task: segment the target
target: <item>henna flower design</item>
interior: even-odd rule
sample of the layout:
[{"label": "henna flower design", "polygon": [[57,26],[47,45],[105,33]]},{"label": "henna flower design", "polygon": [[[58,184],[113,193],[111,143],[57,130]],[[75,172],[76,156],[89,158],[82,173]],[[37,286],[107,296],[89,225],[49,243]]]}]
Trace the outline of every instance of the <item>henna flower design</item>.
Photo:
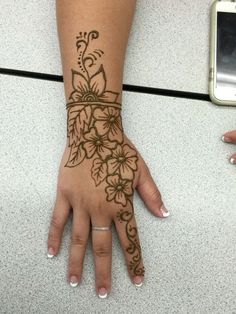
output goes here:
[{"label": "henna flower design", "polygon": [[92,102],[96,101],[107,102],[116,102],[117,96],[118,98],[118,93],[113,92],[109,91],[106,91],[106,78],[104,70],[102,64],[98,71],[92,76],[87,79],[79,72],[73,70],[72,73],[73,76],[72,79],[74,91],[70,94],[70,99],[77,102]]},{"label": "henna flower design", "polygon": [[114,140],[120,143],[123,141],[122,128],[122,126],[120,114],[120,110],[117,109],[113,107],[108,107],[104,108],[96,108],[94,111],[93,115],[96,120],[95,125],[98,131],[98,133],[102,135],[107,134],[107,136],[110,141],[114,141]]},{"label": "henna flower design", "polygon": [[117,144],[116,142],[111,142],[107,139],[106,135],[102,135],[104,136],[98,134],[95,128],[91,128],[89,133],[85,133],[84,137],[86,141],[83,145],[84,148],[86,152],[87,158],[91,158],[96,152],[103,160],[105,159],[109,156],[111,155],[111,149],[115,148]]},{"label": "henna flower design", "polygon": [[132,195],[133,192],[132,187],[132,181],[124,180],[120,178],[118,174],[114,175],[109,175],[106,180],[109,185],[107,186],[105,190],[107,194],[107,201],[109,201],[113,200],[117,203],[124,205],[122,206],[126,206],[128,197]]},{"label": "henna flower design", "polygon": [[107,162],[108,166],[108,174],[112,174],[117,172],[118,169],[122,179],[133,180],[134,178],[134,173],[137,169],[137,163],[138,159],[136,151],[133,149],[127,144],[123,145],[124,146],[118,145],[117,144],[117,148],[113,151],[112,159],[111,157]]}]

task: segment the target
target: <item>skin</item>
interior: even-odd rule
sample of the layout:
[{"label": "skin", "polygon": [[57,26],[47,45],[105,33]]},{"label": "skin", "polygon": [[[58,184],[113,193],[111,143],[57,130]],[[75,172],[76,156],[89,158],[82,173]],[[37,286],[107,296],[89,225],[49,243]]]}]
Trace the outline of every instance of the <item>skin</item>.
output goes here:
[{"label": "skin", "polygon": [[[47,242],[48,250],[53,256],[59,253],[63,231],[69,215],[73,214],[67,278],[69,284],[71,276],[75,276],[79,284],[81,280],[85,252],[90,231],[92,235],[92,241],[95,269],[95,288],[98,295],[111,292],[111,264],[112,254],[111,250],[112,242],[111,231],[91,231],[91,225],[103,227],[114,224],[125,256],[129,276],[132,282],[138,284],[144,280],[144,268],[133,205],[133,194],[135,188],[149,211],[156,217],[162,218],[167,211],[164,205],[159,191],[151,175],[149,168],[136,148],[131,141],[125,134],[122,125],[122,84],[124,60],[127,43],[135,6],[135,1],[107,0],[100,1],[90,0],[85,1],[57,0],[56,5],[58,32],[61,54],[66,102],[68,128],[67,133],[67,141],[59,168],[56,198],[52,213]],[[97,148],[91,151],[91,134],[104,133],[99,123],[99,109],[115,111],[121,123],[117,133],[112,136],[105,134],[106,140],[110,153],[106,156]],[[115,100],[109,102],[103,99],[97,102],[87,101],[86,106],[82,108],[83,100],[77,93],[86,74],[83,70],[83,66],[90,70],[88,82],[95,73],[99,73],[94,80],[94,86],[101,86],[106,83],[105,91],[109,91],[117,96]],[[89,42],[86,53],[99,49],[104,52],[90,68],[91,61],[86,63],[85,57],[79,60],[80,52],[79,43],[86,38],[91,31],[97,35]],[[126,167],[124,171],[118,167],[113,174],[111,164],[117,150],[122,148],[130,151],[132,162],[132,171]],[[127,194],[120,194],[120,198],[114,196],[112,183],[115,179],[128,184]],[[99,162],[110,164],[102,174],[102,181],[96,174],[96,167]],[[73,158],[74,151],[78,152],[79,146],[84,158]],[[78,110],[77,122],[72,124],[75,110]],[[97,97],[97,93],[95,88],[89,93]],[[87,124],[83,122],[86,115]],[[92,111],[97,109],[97,115]],[[92,119],[93,113],[96,118]]]},{"label": "skin", "polygon": [[[222,138],[224,142],[229,143],[236,144],[236,130],[234,130],[232,131],[226,132],[223,136],[223,138]],[[233,164],[236,164],[236,153],[234,153],[230,158],[230,162]]]}]

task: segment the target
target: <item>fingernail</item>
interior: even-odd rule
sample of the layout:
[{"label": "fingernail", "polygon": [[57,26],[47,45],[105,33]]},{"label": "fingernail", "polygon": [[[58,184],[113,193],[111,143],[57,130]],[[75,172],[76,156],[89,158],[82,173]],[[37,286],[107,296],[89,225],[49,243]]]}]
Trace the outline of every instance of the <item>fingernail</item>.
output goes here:
[{"label": "fingernail", "polygon": [[236,162],[235,158],[231,158],[230,161],[231,164],[236,164]]},{"label": "fingernail", "polygon": [[135,286],[140,287],[142,286],[143,282],[143,281],[142,277],[136,276],[133,278],[133,282]]},{"label": "fingernail", "polygon": [[78,284],[78,280],[76,276],[71,276],[70,281],[70,286],[72,287],[76,287]]},{"label": "fingernail", "polygon": [[55,253],[53,248],[49,248],[48,250],[47,257],[50,258],[54,257]]},{"label": "fingernail", "polygon": [[163,204],[160,209],[162,213],[163,217],[168,217],[170,214],[164,205],[165,204]]},{"label": "fingernail", "polygon": [[222,141],[228,143],[226,142],[231,142],[231,139],[230,138],[223,135],[221,139]]},{"label": "fingernail", "polygon": [[100,288],[98,292],[99,292],[98,295],[98,297],[103,299],[107,297],[107,290],[104,288]]}]

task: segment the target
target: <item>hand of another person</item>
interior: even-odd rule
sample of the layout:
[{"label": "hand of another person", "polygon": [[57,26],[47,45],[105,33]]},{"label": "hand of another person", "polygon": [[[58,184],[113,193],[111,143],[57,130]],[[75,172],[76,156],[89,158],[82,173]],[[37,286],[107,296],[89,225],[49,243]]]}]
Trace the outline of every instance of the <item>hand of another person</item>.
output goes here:
[{"label": "hand of another person", "polygon": [[[223,142],[228,143],[236,144],[236,130],[231,131],[227,132],[223,135],[222,140]],[[236,164],[236,153],[234,153],[230,158],[230,163],[232,164]]]}]

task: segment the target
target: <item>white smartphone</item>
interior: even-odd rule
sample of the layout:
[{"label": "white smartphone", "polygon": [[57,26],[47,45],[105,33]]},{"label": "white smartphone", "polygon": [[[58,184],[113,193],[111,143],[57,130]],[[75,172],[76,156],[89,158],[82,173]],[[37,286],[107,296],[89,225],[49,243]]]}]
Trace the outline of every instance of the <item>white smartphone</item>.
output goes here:
[{"label": "white smartphone", "polygon": [[213,2],[211,9],[211,31],[210,60],[209,83],[209,94],[213,103],[220,105],[236,105],[236,1],[222,1],[218,0]]}]

